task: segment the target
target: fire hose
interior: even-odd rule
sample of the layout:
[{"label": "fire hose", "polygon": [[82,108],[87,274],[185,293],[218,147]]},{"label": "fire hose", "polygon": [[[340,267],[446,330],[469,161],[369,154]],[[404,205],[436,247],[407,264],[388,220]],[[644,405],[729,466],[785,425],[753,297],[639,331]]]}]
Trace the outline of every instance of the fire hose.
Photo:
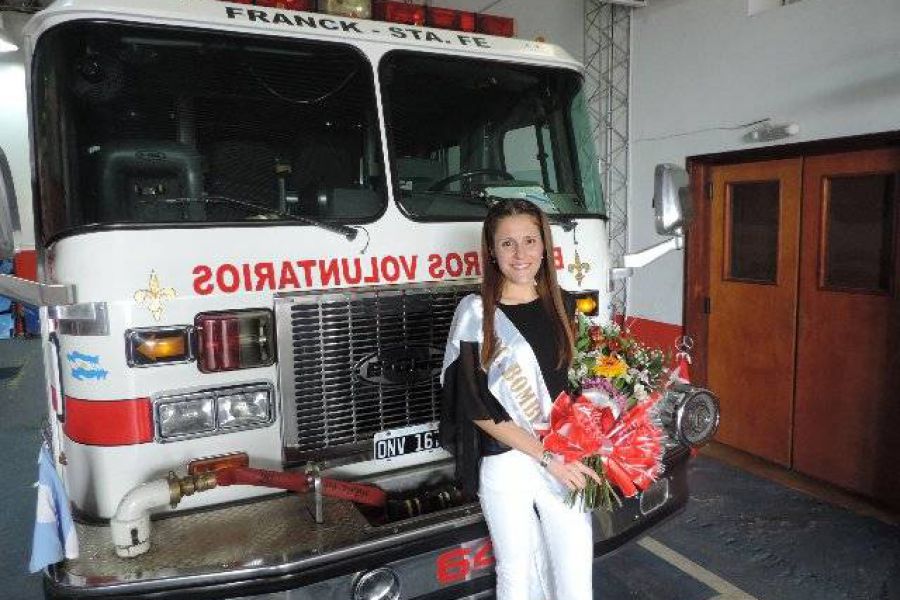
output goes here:
[{"label": "fire hose", "polygon": [[[314,477],[301,473],[296,473],[275,471],[245,467],[235,467],[221,470],[216,472],[216,482],[218,486],[237,485],[248,485],[269,487],[282,489],[300,493],[305,493],[313,490],[315,483]],[[386,493],[376,486],[368,484],[351,483],[329,478],[321,478],[321,495],[341,499],[377,507],[384,507],[386,500]]]},{"label": "fire hose", "polygon": [[110,530],[117,555],[121,557],[134,557],[146,553],[150,548],[150,510],[168,504],[173,508],[185,497],[220,486],[239,485],[261,486],[301,493],[313,492],[315,496],[315,519],[317,523],[323,522],[323,497],[327,496],[382,508],[387,500],[385,491],[371,484],[352,483],[319,476],[317,472],[307,473],[296,473],[275,471],[245,467],[231,467],[224,469],[180,477],[171,472],[167,478],[142,484],[129,491],[120,501],[116,513],[110,521]]}]

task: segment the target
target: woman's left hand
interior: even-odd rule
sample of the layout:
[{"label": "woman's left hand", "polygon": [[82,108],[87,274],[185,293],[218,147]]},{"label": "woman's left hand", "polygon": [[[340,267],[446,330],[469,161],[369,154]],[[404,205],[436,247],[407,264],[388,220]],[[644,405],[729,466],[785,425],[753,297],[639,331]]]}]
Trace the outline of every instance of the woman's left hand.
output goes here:
[{"label": "woman's left hand", "polygon": [[567,463],[558,460],[554,460],[547,464],[547,469],[555,478],[572,491],[580,491],[588,484],[588,478],[594,479],[599,485],[603,483],[598,474],[592,469],[580,461],[575,461]]}]

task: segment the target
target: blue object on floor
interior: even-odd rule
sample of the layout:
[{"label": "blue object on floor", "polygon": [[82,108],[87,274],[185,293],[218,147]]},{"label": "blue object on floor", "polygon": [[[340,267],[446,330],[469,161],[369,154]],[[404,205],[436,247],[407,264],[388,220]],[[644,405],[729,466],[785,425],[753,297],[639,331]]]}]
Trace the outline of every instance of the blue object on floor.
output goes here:
[{"label": "blue object on floor", "polygon": [[40,325],[39,310],[37,307],[29,305],[22,305],[23,309],[24,333],[28,335],[40,335]]},{"label": "blue object on floor", "polygon": [[13,315],[9,313],[0,314],[0,339],[8,339],[13,335],[15,323]]},{"label": "blue object on floor", "polygon": [[[12,274],[14,265],[12,259],[0,260],[0,274]],[[0,296],[0,313],[6,313],[10,311],[12,307],[12,300],[9,298],[4,296]],[[6,326],[6,320],[0,321],[0,339],[5,339],[11,337]],[[10,317],[13,321],[14,325],[14,318]]]}]

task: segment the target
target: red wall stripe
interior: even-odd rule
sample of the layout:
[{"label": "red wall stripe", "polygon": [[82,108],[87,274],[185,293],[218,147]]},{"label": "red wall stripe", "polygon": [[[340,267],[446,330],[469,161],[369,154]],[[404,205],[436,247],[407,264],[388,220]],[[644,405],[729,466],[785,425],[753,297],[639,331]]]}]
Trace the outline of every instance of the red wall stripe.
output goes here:
[{"label": "red wall stripe", "polygon": [[[639,341],[651,348],[658,348],[670,354],[674,355],[676,351],[675,345],[678,338],[682,336],[684,331],[684,326],[637,317],[625,317],[624,324]],[[616,320],[621,326],[623,323],[622,317],[617,316]]]},{"label": "red wall stripe", "polygon": [[65,416],[64,431],[71,440],[82,444],[100,446],[119,446],[153,442],[152,404],[149,398],[143,398],[120,400],[86,400],[65,396]]}]

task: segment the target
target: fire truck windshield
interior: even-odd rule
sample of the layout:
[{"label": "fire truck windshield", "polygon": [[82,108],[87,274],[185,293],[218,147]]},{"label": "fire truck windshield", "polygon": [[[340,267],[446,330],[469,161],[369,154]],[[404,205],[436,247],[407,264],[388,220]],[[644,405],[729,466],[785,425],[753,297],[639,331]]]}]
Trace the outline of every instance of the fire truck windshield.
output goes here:
[{"label": "fire truck windshield", "polygon": [[419,220],[460,220],[484,218],[490,203],[497,198],[524,197],[541,206],[546,212],[564,217],[605,216],[605,212],[597,169],[596,153],[587,116],[580,75],[570,70],[465,58],[396,51],[388,54],[379,66],[387,121],[388,145],[396,173],[396,195],[407,215]]},{"label": "fire truck windshield", "polygon": [[356,49],[348,45],[186,30],[80,21],[61,25],[40,37],[33,65],[35,135],[41,233],[43,240],[91,226],[170,226],[222,223],[354,224],[374,221],[386,207],[385,181],[371,63]]}]

